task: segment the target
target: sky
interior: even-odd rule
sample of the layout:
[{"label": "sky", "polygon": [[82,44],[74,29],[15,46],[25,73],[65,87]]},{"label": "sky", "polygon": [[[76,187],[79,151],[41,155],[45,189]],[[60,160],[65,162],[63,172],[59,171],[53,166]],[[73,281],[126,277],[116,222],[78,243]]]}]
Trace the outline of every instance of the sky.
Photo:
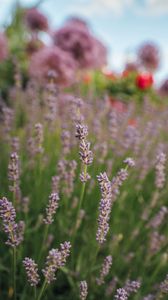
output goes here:
[{"label": "sky", "polygon": [[[48,17],[52,28],[59,28],[68,17],[76,15],[86,19],[97,37],[101,39],[109,49],[109,64],[111,69],[115,71],[120,71],[127,60],[132,60],[140,44],[147,41],[155,42],[160,47],[162,60],[160,68],[155,77],[160,81],[161,81],[168,76],[168,0],[41,0],[40,10]],[[0,26],[9,19],[12,7],[17,0],[0,0]],[[40,0],[20,0],[20,3],[28,7],[36,3]]]}]

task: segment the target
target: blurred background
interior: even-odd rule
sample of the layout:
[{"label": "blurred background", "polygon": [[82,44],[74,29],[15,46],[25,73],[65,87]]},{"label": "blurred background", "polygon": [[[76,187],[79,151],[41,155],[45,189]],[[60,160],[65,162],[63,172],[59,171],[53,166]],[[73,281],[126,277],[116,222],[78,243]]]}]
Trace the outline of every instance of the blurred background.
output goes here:
[{"label": "blurred background", "polygon": [[[116,72],[120,72],[125,64],[125,63],[134,61],[134,57],[140,44],[144,42],[153,42],[157,44],[161,51],[161,63],[155,75],[156,81],[159,82],[168,76],[168,45],[167,41],[168,15],[168,0],[61,0],[22,0],[18,1],[12,0],[1,0],[0,21],[1,28],[5,27],[10,23],[13,10],[17,3],[27,8],[37,5],[40,10],[47,16],[49,21],[51,30],[58,29],[68,17],[73,16],[81,17],[88,22],[93,32],[108,48],[108,60],[109,68]],[[49,43],[48,37],[44,32],[42,35],[42,39]]]}]

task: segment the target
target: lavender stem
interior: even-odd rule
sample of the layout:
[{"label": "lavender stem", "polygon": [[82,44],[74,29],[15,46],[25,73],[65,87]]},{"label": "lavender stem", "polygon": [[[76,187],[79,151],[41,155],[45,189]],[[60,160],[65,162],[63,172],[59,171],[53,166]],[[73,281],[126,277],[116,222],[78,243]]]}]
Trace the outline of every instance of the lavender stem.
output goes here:
[{"label": "lavender stem", "polygon": [[45,280],[42,287],[38,297],[37,296],[37,300],[40,300],[41,299],[44,292],[47,287],[47,281],[45,278]]},{"label": "lavender stem", "polygon": [[13,247],[13,284],[14,296],[14,300],[16,300],[16,247]]}]

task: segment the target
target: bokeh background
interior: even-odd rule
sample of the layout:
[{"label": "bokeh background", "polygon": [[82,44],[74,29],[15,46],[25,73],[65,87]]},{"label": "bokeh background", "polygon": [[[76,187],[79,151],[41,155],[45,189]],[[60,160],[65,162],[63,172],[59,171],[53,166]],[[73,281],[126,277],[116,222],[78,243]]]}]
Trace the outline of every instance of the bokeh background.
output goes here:
[{"label": "bokeh background", "polygon": [[[158,83],[168,76],[168,37],[167,33],[168,23],[168,0],[61,0],[63,1],[55,0],[22,0],[18,1],[12,0],[0,0],[0,26],[4,27],[10,22],[13,9],[17,2],[26,7],[30,7],[39,3],[39,8],[48,18],[52,29],[58,29],[69,16],[79,16],[86,19],[95,34],[108,48],[108,57],[109,67],[113,70],[119,72],[121,71],[126,62],[134,60],[134,56],[140,44],[147,41],[154,42],[161,48],[161,64],[155,75],[156,82]],[[48,37],[44,33],[42,38],[46,41]]]}]

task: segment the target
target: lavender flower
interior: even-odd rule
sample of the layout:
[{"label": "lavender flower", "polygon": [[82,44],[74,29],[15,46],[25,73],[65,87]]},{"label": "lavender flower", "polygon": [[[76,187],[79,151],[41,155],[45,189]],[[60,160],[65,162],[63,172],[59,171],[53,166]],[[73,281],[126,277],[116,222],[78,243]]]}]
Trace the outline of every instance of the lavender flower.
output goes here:
[{"label": "lavender flower", "polygon": [[12,191],[14,185],[18,184],[20,174],[19,169],[19,157],[17,153],[15,152],[10,155],[10,161],[8,167],[8,177],[11,182],[12,182],[13,186],[11,188]]},{"label": "lavender flower", "polygon": [[133,293],[137,293],[137,292],[141,285],[140,281],[133,281],[127,280],[126,284],[125,284],[124,288],[128,295],[128,296]]},{"label": "lavender flower", "polygon": [[106,294],[108,297],[111,296],[111,295],[113,292],[116,286],[118,280],[117,277],[114,277],[108,284],[106,290]]},{"label": "lavender flower", "polygon": [[112,256],[108,255],[110,256],[107,256],[104,260],[100,273],[100,277],[98,278],[97,279],[97,283],[98,285],[102,285],[104,283],[104,279],[108,274],[110,270],[112,263]]},{"label": "lavender flower", "polygon": [[58,207],[59,197],[57,193],[54,193],[50,195],[49,200],[49,204],[47,205],[46,212],[46,216],[43,220],[43,221],[45,224],[49,224],[53,223],[54,220],[53,217],[55,214]]},{"label": "lavender flower", "polygon": [[84,168],[80,175],[80,180],[85,183],[89,178],[90,180],[90,176],[87,172],[87,166],[91,164],[92,164],[93,160],[93,154],[91,150],[90,149],[90,144],[91,143],[87,142],[86,138],[88,134],[88,129],[86,125],[80,124],[76,124],[76,134],[75,136],[79,139],[80,143],[79,147],[80,149],[79,153],[80,159],[85,167]]},{"label": "lavender flower", "polygon": [[55,275],[56,271],[65,265],[67,257],[70,255],[70,250],[71,246],[70,242],[64,242],[64,244],[61,244],[60,247],[61,248],[60,250],[56,249],[53,249],[49,251],[49,255],[47,256],[46,265],[44,269],[42,271],[45,277],[48,284],[57,279]]},{"label": "lavender flower", "polygon": [[128,299],[128,295],[125,289],[124,288],[120,288],[118,289],[117,290],[117,291],[114,298],[116,299],[114,300],[127,300]]},{"label": "lavender flower", "polygon": [[153,217],[149,224],[151,227],[156,229],[157,228],[161,225],[164,219],[168,212],[168,211],[167,207],[163,206],[162,206],[160,210],[157,214],[157,215]]},{"label": "lavender flower", "polygon": [[0,199],[0,218],[2,219],[4,231],[7,234],[8,238],[6,242],[6,244],[12,246],[10,247],[15,247],[19,245],[23,240],[24,226],[24,222],[22,221],[21,220],[18,224],[15,222],[16,214],[15,210],[11,202],[8,201],[7,198],[3,197],[4,198]]},{"label": "lavender flower", "polygon": [[58,193],[59,189],[60,180],[60,176],[56,175],[58,176],[53,176],[52,179],[52,193]]},{"label": "lavender flower", "polygon": [[76,132],[75,137],[79,139],[81,142],[81,140],[85,140],[88,134],[88,127],[86,125],[80,124],[76,124]]},{"label": "lavender flower", "polygon": [[163,188],[165,181],[165,169],[166,155],[162,152],[158,154],[157,157],[155,169],[156,169],[156,176],[155,183],[157,188],[159,189]]},{"label": "lavender flower", "polygon": [[135,163],[133,159],[129,157],[125,159],[124,162],[126,164],[130,167],[134,167],[135,165]]},{"label": "lavender flower", "polygon": [[40,280],[38,273],[38,267],[34,260],[30,258],[27,257],[23,260],[23,264],[25,268],[28,280],[28,282],[29,282],[31,286],[37,286]]},{"label": "lavender flower", "polygon": [[84,165],[88,165],[92,164],[93,160],[93,154],[91,150],[90,149],[90,143],[86,141],[83,138],[80,143],[80,153],[79,151],[80,158]]},{"label": "lavender flower", "polygon": [[85,281],[81,281],[80,284],[80,298],[81,300],[85,300],[87,298],[88,290],[87,282]]},{"label": "lavender flower", "polygon": [[42,146],[44,138],[43,135],[43,125],[41,123],[37,123],[36,125],[35,123],[35,145],[36,153],[42,153],[44,149],[43,148]]},{"label": "lavender flower", "polygon": [[165,279],[160,285],[160,289],[162,293],[168,294],[168,274],[167,274]]},{"label": "lavender flower", "polygon": [[96,240],[101,244],[106,240],[106,236],[108,232],[109,228],[109,221],[111,209],[111,196],[112,198],[111,189],[111,184],[108,178],[106,173],[101,173],[99,174],[101,175],[97,176],[101,191],[101,195],[102,197],[100,201],[99,209],[98,228],[96,236]]},{"label": "lavender flower", "polygon": [[48,28],[48,22],[46,17],[39,11],[35,8],[31,8],[26,11],[25,18],[27,24],[30,29],[34,31],[35,30],[46,31]]}]

